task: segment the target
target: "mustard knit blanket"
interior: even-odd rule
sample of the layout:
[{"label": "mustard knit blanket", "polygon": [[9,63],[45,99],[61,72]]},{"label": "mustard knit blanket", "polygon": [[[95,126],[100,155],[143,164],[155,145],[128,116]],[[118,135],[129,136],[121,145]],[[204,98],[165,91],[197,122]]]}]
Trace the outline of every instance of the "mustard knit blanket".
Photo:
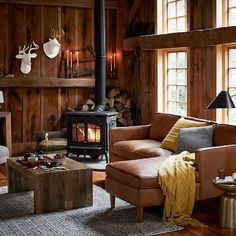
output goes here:
[{"label": "mustard knit blanket", "polygon": [[191,218],[195,200],[196,185],[195,178],[195,166],[194,168],[195,154],[193,153],[183,152],[179,154],[172,156],[162,163],[159,172],[159,183],[163,192],[165,196],[165,200],[163,218],[180,225],[190,225],[198,227],[207,227],[196,219]]}]

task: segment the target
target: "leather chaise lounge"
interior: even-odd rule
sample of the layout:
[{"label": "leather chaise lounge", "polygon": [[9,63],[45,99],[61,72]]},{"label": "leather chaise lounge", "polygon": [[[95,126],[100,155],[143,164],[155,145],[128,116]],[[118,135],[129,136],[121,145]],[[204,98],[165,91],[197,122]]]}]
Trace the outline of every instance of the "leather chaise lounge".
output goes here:
[{"label": "leather chaise lounge", "polygon": [[[171,157],[172,151],[160,147],[162,142],[181,116],[163,113],[156,113],[152,122],[150,125],[146,125],[126,127],[115,127],[110,130],[110,147],[109,152],[110,162],[106,168],[106,175],[105,186],[106,190],[110,195],[112,209],[115,205],[115,197],[120,198],[136,206],[137,218],[137,222],[142,222],[143,218],[143,211],[144,207],[162,205],[164,202],[164,196],[158,184],[158,171],[163,161]],[[215,123],[214,131],[212,139],[212,146],[198,149],[195,153],[196,163],[196,200],[201,200],[219,196],[222,192],[213,186],[212,180],[217,174],[217,168],[226,167],[227,174],[232,174],[236,169],[236,126]],[[188,120],[199,121],[199,119],[184,117]],[[214,122],[204,120],[209,125]]]}]

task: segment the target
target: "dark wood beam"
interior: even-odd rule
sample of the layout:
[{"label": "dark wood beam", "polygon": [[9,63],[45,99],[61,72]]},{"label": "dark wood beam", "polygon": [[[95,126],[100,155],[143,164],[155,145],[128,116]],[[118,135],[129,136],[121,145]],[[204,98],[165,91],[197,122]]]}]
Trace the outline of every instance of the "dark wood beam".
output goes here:
[{"label": "dark wood beam", "polygon": [[210,28],[212,29],[197,30],[186,32],[173,33],[169,34],[151,35],[139,36],[131,38],[125,39],[123,42],[123,49],[128,51],[131,50],[135,50],[138,46],[142,50],[149,50],[169,48],[190,47],[211,46],[220,44],[231,43],[236,42],[236,26],[230,26],[232,27]]},{"label": "dark wood beam", "polygon": [[[18,4],[35,5],[39,5],[58,6],[75,7],[88,8],[93,8],[94,4],[94,1],[92,0],[0,0],[0,3]],[[120,7],[120,3],[119,1],[115,1],[109,0],[111,1],[106,1],[106,8],[109,9],[119,9]]]},{"label": "dark wood beam", "polygon": [[[95,86],[95,79],[93,78],[83,78],[78,78],[69,79],[49,78],[9,78],[1,78],[0,81],[0,87],[3,88],[8,88],[12,87],[21,88],[54,88],[58,87],[63,88],[61,87],[74,88],[80,88],[78,87],[85,88],[94,88]],[[106,82],[106,86],[109,87],[119,87],[119,80],[113,79],[107,79]]]}]

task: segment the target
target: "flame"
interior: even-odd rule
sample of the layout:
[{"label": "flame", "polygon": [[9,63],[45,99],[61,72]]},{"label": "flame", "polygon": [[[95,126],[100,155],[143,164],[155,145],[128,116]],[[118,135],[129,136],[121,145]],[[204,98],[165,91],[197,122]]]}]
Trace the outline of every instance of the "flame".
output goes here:
[{"label": "flame", "polygon": [[88,142],[100,142],[100,129],[94,129],[88,128]]}]

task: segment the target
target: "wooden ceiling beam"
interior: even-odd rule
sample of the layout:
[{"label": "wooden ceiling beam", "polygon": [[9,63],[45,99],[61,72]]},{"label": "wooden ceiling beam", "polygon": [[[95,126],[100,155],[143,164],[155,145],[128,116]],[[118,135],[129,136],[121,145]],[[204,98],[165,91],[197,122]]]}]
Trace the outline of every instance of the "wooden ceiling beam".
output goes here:
[{"label": "wooden ceiling beam", "polygon": [[210,46],[228,43],[232,43],[236,42],[236,26],[230,26],[232,27],[210,28],[212,29],[197,30],[186,32],[171,33],[169,34],[151,35],[139,36],[126,39],[123,42],[123,50],[136,50],[138,47],[142,50],[149,50],[169,48],[190,47]]},{"label": "wooden ceiling beam", "polygon": [[[94,6],[94,1],[92,0],[0,0],[0,3],[18,4],[35,5],[40,5],[57,6],[74,7],[89,8],[93,8]],[[105,1],[105,7],[108,9],[119,9],[120,7],[120,3],[119,1],[115,1],[109,0],[111,1]]]}]

